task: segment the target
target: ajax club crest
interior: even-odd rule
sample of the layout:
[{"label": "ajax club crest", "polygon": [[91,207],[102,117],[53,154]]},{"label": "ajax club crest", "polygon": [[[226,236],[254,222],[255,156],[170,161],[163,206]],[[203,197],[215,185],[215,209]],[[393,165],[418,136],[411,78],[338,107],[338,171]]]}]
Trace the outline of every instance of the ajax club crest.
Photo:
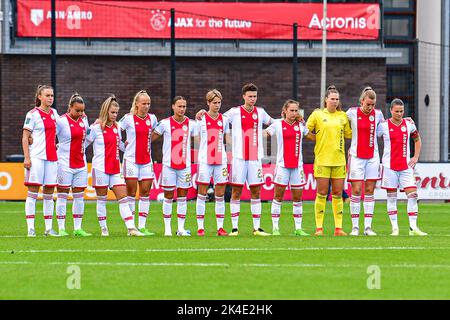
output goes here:
[{"label": "ajax club crest", "polygon": [[165,11],[155,10],[153,10],[151,11],[152,15],[150,19],[150,23],[152,28],[156,31],[161,31],[165,29],[167,24],[167,20],[165,16],[164,17]]}]

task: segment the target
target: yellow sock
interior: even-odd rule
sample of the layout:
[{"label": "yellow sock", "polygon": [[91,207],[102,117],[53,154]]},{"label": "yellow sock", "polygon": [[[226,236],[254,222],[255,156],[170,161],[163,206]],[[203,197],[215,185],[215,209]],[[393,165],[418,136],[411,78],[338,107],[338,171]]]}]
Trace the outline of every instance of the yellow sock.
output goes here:
[{"label": "yellow sock", "polygon": [[326,205],[326,195],[322,195],[318,194],[316,195],[315,204],[315,212],[316,228],[323,228],[323,224],[325,211]]},{"label": "yellow sock", "polygon": [[342,196],[334,196],[333,194],[332,199],[332,205],[335,223],[335,228],[341,228],[342,230],[343,216],[343,201]]}]

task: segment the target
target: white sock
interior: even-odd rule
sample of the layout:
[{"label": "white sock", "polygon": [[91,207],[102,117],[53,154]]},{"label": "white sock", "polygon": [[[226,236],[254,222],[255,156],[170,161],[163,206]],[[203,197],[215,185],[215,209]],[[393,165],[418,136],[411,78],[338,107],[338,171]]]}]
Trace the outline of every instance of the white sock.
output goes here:
[{"label": "white sock", "polygon": [[65,222],[66,218],[67,202],[68,194],[64,193],[57,193],[56,210],[56,216],[59,230],[65,230]]},{"label": "white sock", "polygon": [[44,194],[43,197],[43,210],[45,222],[45,229],[48,230],[52,229],[52,222],[54,207],[53,194]]},{"label": "white sock", "polygon": [[359,228],[360,207],[360,204],[361,196],[351,194],[350,205],[350,210],[352,222],[352,228]]},{"label": "white sock", "polygon": [[80,192],[78,193],[72,193],[73,198],[73,202],[72,211],[74,223],[74,230],[78,230],[81,229],[83,214],[84,216],[84,208],[85,204],[84,199],[84,192]]},{"label": "white sock", "polygon": [[418,207],[417,199],[418,197],[417,192],[412,192],[407,195],[407,209],[409,220],[410,228],[414,230],[415,229],[417,229]]},{"label": "white sock", "polygon": [[171,233],[171,223],[172,209],[173,199],[170,199],[164,198],[163,207],[163,213],[165,228],[165,233]]},{"label": "white sock", "polygon": [[28,191],[25,206],[25,210],[27,226],[28,230],[33,229],[35,229],[35,218],[36,202],[38,195],[38,193]]},{"label": "white sock", "polygon": [[302,228],[302,214],[303,212],[302,201],[298,201],[300,202],[293,202],[293,213],[295,225],[295,229],[297,230]]},{"label": "white sock", "polygon": [[363,202],[364,210],[364,228],[371,228],[375,204],[374,195],[365,195],[364,198],[364,204]]},{"label": "white sock", "polygon": [[240,200],[231,200],[230,203],[230,208],[232,220],[232,228],[234,229],[238,229],[238,225],[240,210]]},{"label": "white sock", "polygon": [[144,228],[145,228],[147,219],[149,212],[150,204],[149,197],[140,197],[139,200],[138,209],[139,207],[139,214],[138,223],[139,229]]},{"label": "white sock", "polygon": [[206,195],[204,195],[198,194],[197,197],[196,208],[196,212],[198,228],[200,231],[200,229],[204,229],[204,225],[205,209]]},{"label": "white sock", "polygon": [[217,229],[223,228],[224,219],[225,215],[225,206],[224,197],[217,197],[216,195],[215,200],[215,209],[217,225]]},{"label": "white sock", "polygon": [[128,204],[133,216],[134,216],[135,212],[136,202],[136,198],[131,196],[128,196],[127,198]]},{"label": "white sock", "polygon": [[271,209],[271,213],[272,219],[273,229],[279,229],[279,222],[281,211],[281,203],[275,200],[272,201]]},{"label": "white sock", "polygon": [[177,200],[177,209],[178,227],[178,231],[184,231],[185,229],[185,224],[186,214],[187,208],[186,197],[178,197]]},{"label": "white sock", "polygon": [[130,208],[127,197],[125,197],[119,200],[118,199],[119,204],[119,208],[120,214],[128,229],[135,229],[134,218],[134,217]]},{"label": "white sock", "polygon": [[396,192],[394,193],[387,193],[387,209],[391,224],[393,229],[398,229],[397,209],[397,194]]},{"label": "white sock", "polygon": [[251,211],[253,219],[254,230],[258,230],[260,228],[261,210],[261,200],[259,199],[251,199]]},{"label": "white sock", "polygon": [[97,196],[97,206],[96,211],[97,209],[97,215],[99,223],[101,228],[106,228],[107,226],[107,217],[106,202],[107,196]]}]

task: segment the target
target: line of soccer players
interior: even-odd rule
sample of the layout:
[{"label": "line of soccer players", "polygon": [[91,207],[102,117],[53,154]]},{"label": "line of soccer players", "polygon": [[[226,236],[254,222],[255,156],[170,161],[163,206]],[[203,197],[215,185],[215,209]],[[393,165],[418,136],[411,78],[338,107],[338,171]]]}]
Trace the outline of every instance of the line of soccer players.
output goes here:
[{"label": "line of soccer players", "polygon": [[[417,191],[412,170],[420,154],[420,136],[411,118],[403,118],[404,106],[399,98],[391,102],[391,118],[385,122],[381,111],[375,109],[376,93],[368,86],[361,94],[359,107],[351,108],[345,113],[341,108],[338,91],[334,86],[328,87],[322,108],[315,109],[305,124],[297,101],[289,100],[282,106],[282,119],[272,119],[264,109],[256,106],[258,88],[252,83],[243,86],[242,93],[244,103],[221,114],[222,94],[217,90],[210,90],[206,96],[208,110],[198,111],[195,122],[185,116],[187,101],[183,96],[176,96],[172,102],[173,116],[158,122],[154,114],[149,113],[151,99],[147,92],[141,90],[135,95],[130,111],[118,122],[119,104],[114,96],[108,97],[102,104],[98,119],[90,126],[84,113],[85,105],[82,97],[76,93],[71,97],[67,112],[60,117],[53,107],[53,89],[49,86],[39,86],[36,93],[36,107],[26,114],[22,142],[24,152],[25,184],[28,188],[25,210],[29,236],[35,236],[35,207],[39,188],[43,186],[45,236],[67,236],[65,225],[68,192],[72,189],[74,229],[74,236],[90,236],[81,227],[84,210],[84,190],[87,186],[87,167],[85,148],[93,143],[92,180],[97,196],[97,213],[102,236],[108,236],[106,205],[107,188],[113,191],[118,201],[120,214],[131,236],[154,236],[145,226],[149,210],[149,193],[154,177],[151,153],[151,142],[163,136],[162,187],[164,191],[163,212],[166,236],[172,236],[171,223],[173,198],[176,189],[178,227],[177,236],[190,236],[190,231],[185,229],[187,208],[186,197],[188,189],[192,187],[191,164],[191,136],[199,140],[196,214],[198,227],[197,236],[205,236],[204,222],[207,188],[212,178],[215,192],[215,209],[218,236],[239,236],[240,199],[244,183],[250,187],[254,236],[269,236],[260,226],[261,210],[260,190],[263,183],[262,159],[264,155],[263,136],[272,136],[277,138],[277,155],[274,179],[275,188],[271,211],[273,227],[272,235],[280,235],[279,222],[284,192],[289,184],[292,194],[295,235],[304,236],[308,235],[302,228],[302,189],[305,184],[302,155],[302,139],[306,138],[315,141],[314,175],[317,182],[317,194],[315,202],[316,236],[323,235],[323,223],[328,189],[331,182],[336,237],[347,235],[342,229],[343,206],[342,193],[346,176],[345,138],[352,138],[348,163],[348,180],[352,185],[351,205],[352,227],[351,235],[359,235],[359,218],[362,187],[364,181],[364,235],[376,235],[371,226],[374,206],[374,190],[376,181],[382,178],[382,187],[388,191],[388,211],[393,230],[391,235],[398,235],[397,212],[397,187],[407,193],[410,235],[427,235],[417,227]],[[224,192],[228,182],[232,187],[230,207],[233,229],[228,234],[223,227],[225,213]],[[229,137],[231,131],[232,147],[231,174],[227,169],[227,155],[224,139]],[[385,140],[381,174],[377,142],[377,135]],[[52,224],[54,206],[53,195],[57,186],[56,214],[59,232],[53,231]],[[139,185],[138,226],[134,222],[137,185]],[[410,158],[409,141],[410,135],[415,141],[415,156]],[[123,163],[121,168],[119,150],[124,152]],[[122,131],[126,131],[126,141],[122,142]]]}]

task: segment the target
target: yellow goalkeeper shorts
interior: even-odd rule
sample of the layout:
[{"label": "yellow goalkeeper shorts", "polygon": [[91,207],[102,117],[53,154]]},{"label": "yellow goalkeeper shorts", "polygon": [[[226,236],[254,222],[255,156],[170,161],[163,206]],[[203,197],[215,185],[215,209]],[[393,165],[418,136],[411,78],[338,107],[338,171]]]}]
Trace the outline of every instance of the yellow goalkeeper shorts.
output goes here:
[{"label": "yellow goalkeeper shorts", "polygon": [[322,166],[314,164],[314,177],[317,178],[324,178],[341,179],[345,179],[346,177],[346,167],[345,165],[341,166]]}]

